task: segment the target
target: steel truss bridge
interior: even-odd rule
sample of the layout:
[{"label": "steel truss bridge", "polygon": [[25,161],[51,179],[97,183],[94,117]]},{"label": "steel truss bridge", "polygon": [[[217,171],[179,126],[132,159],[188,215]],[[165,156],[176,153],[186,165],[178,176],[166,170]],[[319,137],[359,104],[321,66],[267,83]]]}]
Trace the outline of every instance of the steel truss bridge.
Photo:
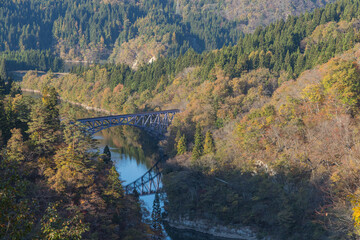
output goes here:
[{"label": "steel truss bridge", "polygon": [[125,194],[133,194],[136,192],[141,196],[143,196],[153,194],[161,191],[162,187],[161,178],[162,180],[162,174],[159,165],[162,159],[161,159],[150,169],[142,176],[133,182],[125,186]]},{"label": "steel truss bridge", "polygon": [[171,123],[175,114],[181,111],[177,109],[173,109],[171,110],[160,111],[143,113],[120,115],[113,115],[101,117],[92,118],[78,119],[77,121],[85,125],[88,131],[92,134],[94,134],[102,130],[115,126],[126,125],[138,127],[143,129],[150,133],[159,136],[163,136],[166,132],[168,127]]},{"label": "steel truss bridge", "polygon": [[[177,109],[176,109],[162,111],[152,112],[133,114],[119,115],[113,115],[93,118],[79,119],[77,121],[85,125],[86,130],[93,134],[105,129],[115,126],[127,125],[141,128],[153,135],[159,137],[164,136],[176,113],[181,111]],[[161,191],[162,187],[161,178],[163,177],[159,166],[164,157],[162,156],[158,162],[142,176],[133,182],[125,186],[125,194],[132,194],[136,191],[140,196],[149,195]]]}]

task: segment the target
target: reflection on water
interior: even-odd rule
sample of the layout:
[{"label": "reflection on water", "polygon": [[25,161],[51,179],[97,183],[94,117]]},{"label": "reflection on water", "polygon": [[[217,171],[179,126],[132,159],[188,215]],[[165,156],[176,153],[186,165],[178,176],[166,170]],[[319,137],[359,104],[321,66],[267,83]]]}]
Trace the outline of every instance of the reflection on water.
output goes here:
[{"label": "reflection on water", "polygon": [[158,157],[158,149],[157,142],[145,132],[135,127],[129,126],[118,126],[103,130],[99,133],[95,134],[96,137],[101,135],[102,139],[101,142],[105,145],[109,146],[115,154],[119,154],[131,159],[139,165],[145,165],[148,169],[152,167]]},{"label": "reflection on water", "polygon": [[[135,180],[145,173],[148,169],[145,157],[142,161],[130,155],[125,153],[126,148],[120,145],[115,145],[111,137],[104,137],[103,133],[102,132],[95,134],[95,138],[99,141],[98,147],[102,150],[107,144],[110,147],[111,157],[115,164],[116,168],[120,175],[122,180],[123,180],[125,185]],[[134,155],[139,155],[138,153]]]},{"label": "reflection on water", "polygon": [[[108,145],[110,149],[112,159],[123,183],[125,185],[132,182],[140,177],[150,169],[157,159],[157,142],[140,129],[128,126],[118,126],[107,129],[95,134],[94,138],[98,139],[99,142],[97,146],[99,147],[101,152],[106,145]],[[154,199],[154,195],[147,196],[142,196],[140,200],[143,200],[148,211],[151,213]]]}]

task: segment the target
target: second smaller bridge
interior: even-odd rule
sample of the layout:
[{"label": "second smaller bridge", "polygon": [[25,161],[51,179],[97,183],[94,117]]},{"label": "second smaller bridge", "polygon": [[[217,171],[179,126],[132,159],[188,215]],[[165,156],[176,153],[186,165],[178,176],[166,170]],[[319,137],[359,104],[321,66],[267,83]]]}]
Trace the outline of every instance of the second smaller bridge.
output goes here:
[{"label": "second smaller bridge", "polygon": [[160,191],[162,188],[162,182],[161,184],[162,175],[161,171],[159,167],[161,160],[157,161],[155,165],[139,178],[133,182],[125,186],[125,193],[128,194],[132,194],[136,191],[140,196],[143,196],[153,194]]}]

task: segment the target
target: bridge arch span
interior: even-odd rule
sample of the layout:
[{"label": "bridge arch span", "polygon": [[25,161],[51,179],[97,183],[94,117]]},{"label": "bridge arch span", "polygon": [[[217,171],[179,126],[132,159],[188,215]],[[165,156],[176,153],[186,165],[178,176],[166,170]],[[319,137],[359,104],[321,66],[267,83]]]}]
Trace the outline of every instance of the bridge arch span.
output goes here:
[{"label": "bridge arch span", "polygon": [[113,115],[101,117],[90,118],[78,119],[77,121],[85,125],[90,133],[94,134],[100,131],[114,126],[118,126],[125,125],[138,127],[143,129],[153,134],[162,136],[166,132],[168,127],[172,122],[174,115],[181,111],[178,109],[173,109],[171,110],[157,111],[151,112],[131,114],[119,115]]}]

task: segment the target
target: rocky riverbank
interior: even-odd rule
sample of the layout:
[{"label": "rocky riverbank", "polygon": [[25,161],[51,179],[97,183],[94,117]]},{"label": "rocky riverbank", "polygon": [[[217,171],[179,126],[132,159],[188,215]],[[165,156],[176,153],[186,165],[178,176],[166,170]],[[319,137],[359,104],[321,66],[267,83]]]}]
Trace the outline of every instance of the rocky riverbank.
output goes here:
[{"label": "rocky riverbank", "polygon": [[[235,228],[231,228],[226,226],[220,225],[215,225],[209,221],[203,220],[190,220],[185,218],[173,219],[166,218],[164,221],[172,228],[183,230],[191,230],[202,233],[211,235],[215,237],[227,239],[233,239],[254,240],[258,240],[257,235],[254,230],[247,226],[240,226]],[[269,240],[271,238],[266,238]]]}]

